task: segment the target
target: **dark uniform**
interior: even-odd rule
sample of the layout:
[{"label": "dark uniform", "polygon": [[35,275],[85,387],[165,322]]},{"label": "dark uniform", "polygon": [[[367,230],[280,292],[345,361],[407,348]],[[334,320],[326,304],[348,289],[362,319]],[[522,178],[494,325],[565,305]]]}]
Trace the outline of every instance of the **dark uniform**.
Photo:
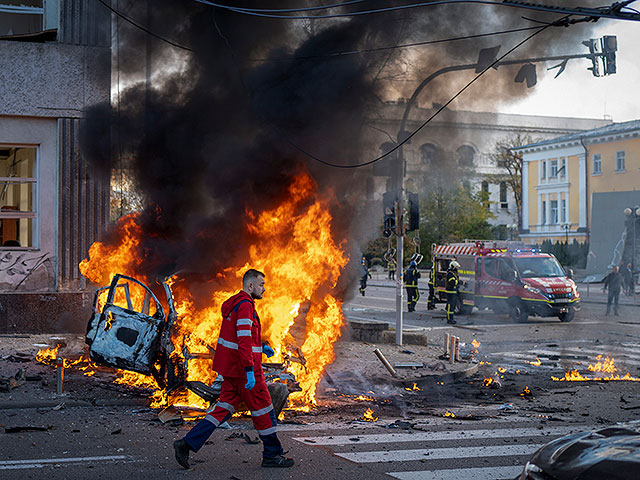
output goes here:
[{"label": "dark uniform", "polygon": [[451,266],[447,272],[446,283],[447,304],[446,308],[447,318],[447,323],[451,324],[455,324],[454,313],[458,301],[459,293],[459,277],[457,268]]},{"label": "dark uniform", "polygon": [[427,309],[431,310],[435,309],[435,289],[436,267],[435,258],[432,264],[428,284],[429,289],[428,304]]},{"label": "dark uniform", "polygon": [[412,261],[409,266],[405,271],[404,276],[404,283],[407,293],[407,299],[408,311],[411,312],[415,311],[415,306],[419,298],[418,284],[418,280],[421,275],[417,268],[416,263]]},{"label": "dark uniform", "polygon": [[367,279],[372,277],[366,265],[363,260],[361,264],[360,277],[360,292],[362,296],[365,296],[365,292],[367,285]]},{"label": "dark uniform", "polygon": [[623,280],[622,274],[618,271],[618,267],[614,267],[612,271],[604,278],[604,289],[608,289],[608,294],[606,314],[607,316],[609,314],[611,305],[613,302],[614,315],[618,316],[618,302]]}]

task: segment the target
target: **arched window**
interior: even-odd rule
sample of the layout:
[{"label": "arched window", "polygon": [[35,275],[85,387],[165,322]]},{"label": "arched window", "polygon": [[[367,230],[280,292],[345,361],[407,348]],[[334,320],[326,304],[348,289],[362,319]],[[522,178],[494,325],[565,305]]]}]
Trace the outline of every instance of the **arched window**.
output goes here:
[{"label": "arched window", "polygon": [[420,152],[420,158],[421,164],[426,165],[435,165],[441,162],[442,156],[439,150],[435,145],[431,143],[427,143],[422,145],[419,150]]},{"label": "arched window", "polygon": [[473,166],[474,162],[475,152],[474,148],[468,145],[461,145],[457,150],[458,161],[460,165],[465,166]]},{"label": "arched window", "polygon": [[502,181],[499,185],[500,191],[500,205],[502,209],[507,209],[508,207],[507,194],[507,186],[506,182]]}]

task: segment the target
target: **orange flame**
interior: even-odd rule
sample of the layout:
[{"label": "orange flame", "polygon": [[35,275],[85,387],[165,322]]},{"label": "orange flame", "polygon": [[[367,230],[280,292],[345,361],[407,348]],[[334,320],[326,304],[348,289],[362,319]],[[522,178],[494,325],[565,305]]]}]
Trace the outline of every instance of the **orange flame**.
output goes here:
[{"label": "orange flame", "polygon": [[[270,361],[285,361],[287,357],[304,357],[303,363],[291,362],[288,370],[294,374],[302,390],[289,396],[293,405],[307,407],[315,404],[316,387],[326,366],[334,360],[333,345],[339,338],[343,324],[342,303],[332,292],[348,259],[342,243],[334,240],[328,202],[317,195],[315,182],[306,174],[301,174],[289,185],[289,197],[275,208],[258,213],[245,211],[248,222],[246,229],[253,243],[246,247],[247,261],[242,265],[231,265],[223,272],[211,272],[222,287],[211,294],[210,303],[204,307],[196,307],[190,292],[188,275],[174,275],[171,283],[178,319],[172,341],[175,347],[174,354],[182,356],[183,343],[193,353],[207,353],[206,345],[211,345],[217,337],[221,321],[220,308],[225,299],[238,291],[243,273],[249,268],[256,268],[266,274],[266,292],[263,300],[257,302],[257,309],[262,320],[263,337],[277,353]],[[143,233],[137,222],[139,214],[132,214],[119,220],[115,228],[123,234],[120,244],[111,246],[97,242],[89,248],[89,258],[80,263],[80,272],[96,284],[107,285],[117,272],[145,281],[138,272],[145,257],[143,252],[139,252]],[[193,361],[189,361],[188,380],[198,380],[208,384],[215,378],[209,361]],[[202,406],[199,397],[188,392],[179,404]],[[144,297],[130,293],[134,306],[141,306]],[[292,335],[291,328],[298,324],[305,327],[303,334]],[[124,376],[118,381],[137,385],[137,377]],[[125,301],[116,295],[115,303]]]},{"label": "orange flame", "polygon": [[534,366],[540,366],[542,362],[540,362],[542,361],[538,358],[537,357],[535,361],[528,361],[527,363]]},{"label": "orange flame", "polygon": [[378,417],[373,416],[373,412],[369,407],[364,413],[362,419],[363,420],[369,422],[374,422],[378,420]]},{"label": "orange flame", "polygon": [[405,387],[405,390],[410,391],[421,391],[423,390],[419,387],[418,387],[416,383],[414,382],[412,386],[413,387]]},{"label": "orange flame", "polygon": [[445,417],[449,417],[454,418],[457,416],[453,413],[448,411],[446,411],[443,416]]},{"label": "orange flame", "polygon": [[597,355],[595,364],[589,364],[588,369],[589,371],[601,375],[595,376],[584,376],[576,370],[573,370],[566,372],[564,377],[551,377],[553,381],[640,381],[640,378],[632,377],[629,372],[622,376],[619,374],[614,374],[617,370],[614,363],[614,358],[607,355],[603,361],[602,359],[603,355]]},{"label": "orange flame", "polygon": [[489,386],[494,382],[493,378],[489,377],[485,377],[483,381],[484,386],[488,387]]}]

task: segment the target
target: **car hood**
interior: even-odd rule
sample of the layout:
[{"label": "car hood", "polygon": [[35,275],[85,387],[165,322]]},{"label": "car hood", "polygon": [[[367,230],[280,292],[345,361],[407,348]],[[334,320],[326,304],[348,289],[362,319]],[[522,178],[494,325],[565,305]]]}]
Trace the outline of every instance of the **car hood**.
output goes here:
[{"label": "car hood", "polygon": [[546,293],[567,293],[571,292],[574,285],[573,281],[565,277],[541,277],[539,278],[524,278],[523,282],[533,287],[537,288]]},{"label": "car hood", "polygon": [[589,432],[577,433],[560,438],[545,445],[532,456],[529,462],[538,466],[548,475],[557,480],[627,480],[635,478],[640,467],[640,420],[616,426],[612,426]]}]

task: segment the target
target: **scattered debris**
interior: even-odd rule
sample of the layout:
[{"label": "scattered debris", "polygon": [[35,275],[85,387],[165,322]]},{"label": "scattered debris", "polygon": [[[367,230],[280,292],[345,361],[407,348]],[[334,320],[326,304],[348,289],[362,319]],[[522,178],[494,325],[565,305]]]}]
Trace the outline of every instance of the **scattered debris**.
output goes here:
[{"label": "scattered debris", "polygon": [[52,426],[18,426],[14,427],[5,427],[5,433],[16,433],[28,431],[45,431],[52,430],[56,427]]},{"label": "scattered debris", "polygon": [[498,411],[506,413],[518,413],[518,410],[514,407],[513,403],[506,403],[498,407]]},{"label": "scattered debris", "polygon": [[0,378],[0,391],[4,391],[8,392],[23,385],[26,381],[26,376],[25,369],[20,369],[13,377],[5,378]]},{"label": "scattered debris", "polygon": [[397,363],[393,364],[394,368],[414,368],[412,369],[419,368],[423,368],[424,364],[421,362],[404,362],[400,363]]},{"label": "scattered debris", "polygon": [[52,408],[52,410],[57,411],[64,409],[66,406],[64,402],[61,402],[61,403]]},{"label": "scattered debris", "polygon": [[385,425],[384,428],[391,429],[399,428],[400,429],[404,429],[408,430],[413,428],[415,424],[407,421],[400,420],[396,420],[396,421],[390,424]]},{"label": "scattered debris", "polygon": [[2,357],[2,360],[6,360],[10,362],[19,363],[26,363],[31,361],[32,357],[31,355],[23,353],[17,352],[18,353],[8,355],[4,357]]},{"label": "scattered debris", "polygon": [[388,361],[379,349],[376,348],[373,353],[378,357],[381,362],[393,377],[397,377],[397,372],[395,371],[393,367]]}]

